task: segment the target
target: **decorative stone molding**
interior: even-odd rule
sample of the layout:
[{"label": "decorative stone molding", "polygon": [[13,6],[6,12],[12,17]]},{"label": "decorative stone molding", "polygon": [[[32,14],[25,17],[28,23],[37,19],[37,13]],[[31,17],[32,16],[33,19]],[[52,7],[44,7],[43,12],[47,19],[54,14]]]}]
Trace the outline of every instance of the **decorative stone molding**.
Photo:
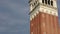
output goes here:
[{"label": "decorative stone molding", "polygon": [[41,4],[42,5],[37,6],[37,8],[33,11],[30,13],[30,20],[34,19],[34,18],[38,13],[39,15],[39,11],[40,12],[46,13],[51,15],[58,16],[58,13],[57,8],[53,8],[49,7],[46,6]]},{"label": "decorative stone molding", "polygon": [[34,18],[38,13],[39,15],[39,11],[34,12],[31,16],[30,14],[30,20],[34,19]]},{"label": "decorative stone molding", "polygon": [[45,13],[53,15],[58,16],[58,11],[54,9],[48,8],[50,7],[41,6],[40,7],[39,11]]}]

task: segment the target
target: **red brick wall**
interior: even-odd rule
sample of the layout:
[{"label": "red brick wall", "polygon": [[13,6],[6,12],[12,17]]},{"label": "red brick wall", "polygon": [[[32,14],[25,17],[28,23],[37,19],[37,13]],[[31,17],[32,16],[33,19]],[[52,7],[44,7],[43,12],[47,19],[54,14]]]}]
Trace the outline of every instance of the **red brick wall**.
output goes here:
[{"label": "red brick wall", "polygon": [[33,21],[30,21],[30,34],[31,34],[32,31],[33,33],[34,34],[45,34],[43,33],[50,34],[58,34],[58,17],[48,14],[40,12],[37,16],[33,17],[35,18],[31,20]]}]

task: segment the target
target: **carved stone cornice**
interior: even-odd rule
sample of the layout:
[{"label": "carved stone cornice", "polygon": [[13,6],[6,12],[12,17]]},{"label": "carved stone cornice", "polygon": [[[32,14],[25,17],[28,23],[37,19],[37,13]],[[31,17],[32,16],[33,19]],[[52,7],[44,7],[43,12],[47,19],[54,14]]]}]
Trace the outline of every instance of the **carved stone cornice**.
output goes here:
[{"label": "carved stone cornice", "polygon": [[31,14],[40,4],[39,2],[32,11],[31,10],[29,14]]}]

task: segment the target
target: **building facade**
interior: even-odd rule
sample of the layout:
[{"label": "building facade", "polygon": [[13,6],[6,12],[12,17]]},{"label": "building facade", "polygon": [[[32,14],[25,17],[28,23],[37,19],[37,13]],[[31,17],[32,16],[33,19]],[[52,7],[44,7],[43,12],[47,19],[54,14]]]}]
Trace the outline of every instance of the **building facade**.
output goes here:
[{"label": "building facade", "polygon": [[29,2],[30,10],[30,14],[29,12],[30,16],[30,34],[59,34],[59,30],[57,29],[59,29],[58,20],[58,15],[57,4],[57,0],[30,0]]}]

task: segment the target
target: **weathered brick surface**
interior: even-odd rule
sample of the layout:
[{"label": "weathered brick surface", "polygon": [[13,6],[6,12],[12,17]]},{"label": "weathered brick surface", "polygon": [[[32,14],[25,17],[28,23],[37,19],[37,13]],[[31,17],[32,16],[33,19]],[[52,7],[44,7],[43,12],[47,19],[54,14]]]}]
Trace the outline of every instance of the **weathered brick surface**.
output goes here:
[{"label": "weathered brick surface", "polygon": [[50,34],[58,34],[59,29],[58,31],[59,27],[58,29],[58,17],[48,14],[40,12],[37,16],[33,17],[35,18],[31,20],[33,21],[30,21],[30,34],[31,34],[32,31],[33,33],[34,34],[45,34],[43,33]]}]

